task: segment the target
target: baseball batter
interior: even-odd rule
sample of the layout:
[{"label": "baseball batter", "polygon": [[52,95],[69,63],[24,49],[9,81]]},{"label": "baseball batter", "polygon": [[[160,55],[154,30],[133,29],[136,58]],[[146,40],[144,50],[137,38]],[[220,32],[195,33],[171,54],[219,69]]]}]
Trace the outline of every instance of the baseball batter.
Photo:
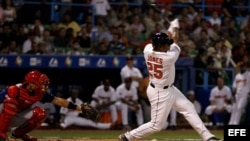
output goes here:
[{"label": "baseball batter", "polygon": [[[212,134],[209,131],[204,125],[197,113],[192,103],[173,85],[175,78],[175,63],[179,55],[181,50],[177,43],[178,35],[178,29],[174,28],[174,32],[166,34],[167,33],[155,33],[152,37],[152,43],[147,44],[144,49],[144,57],[146,62],[150,77],[150,84],[147,90],[147,95],[151,105],[151,121],[142,125],[135,129],[119,136],[120,141],[131,141],[134,139],[139,139],[151,134],[161,131],[166,121],[170,111],[172,108],[183,115],[193,128],[197,131],[204,141],[217,141],[221,140],[217,138]],[[170,23],[175,24],[176,23]],[[172,26],[177,27],[173,25]],[[172,37],[172,39],[169,38]]]},{"label": "baseball batter", "polygon": [[233,104],[233,107],[231,115],[229,122],[229,125],[238,125],[240,124],[240,120],[245,107],[246,107],[248,98],[249,90],[250,92],[249,84],[250,74],[248,70],[247,72],[247,66],[248,65],[244,64],[240,66],[240,70],[236,75],[233,84],[233,89],[235,100]]}]

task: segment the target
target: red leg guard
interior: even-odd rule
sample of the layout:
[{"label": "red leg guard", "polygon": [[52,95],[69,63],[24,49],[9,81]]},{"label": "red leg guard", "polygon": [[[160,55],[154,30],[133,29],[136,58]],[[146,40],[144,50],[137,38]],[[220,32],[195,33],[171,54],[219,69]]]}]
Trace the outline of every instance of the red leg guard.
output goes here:
[{"label": "red leg guard", "polygon": [[17,110],[17,101],[15,99],[11,98],[8,98],[4,100],[3,105],[2,113],[0,115],[0,137],[5,138],[7,138],[7,134],[6,134],[9,128],[9,126],[12,120],[16,114]]},{"label": "red leg guard", "polygon": [[45,119],[46,118],[46,114],[45,110],[39,107],[35,107],[33,110],[33,114],[31,118],[24,123],[24,124],[17,128],[16,129],[13,133],[13,136],[17,138],[22,138],[24,140],[35,140],[33,139],[28,139],[28,136],[26,134],[31,131],[41,126],[41,125]]}]

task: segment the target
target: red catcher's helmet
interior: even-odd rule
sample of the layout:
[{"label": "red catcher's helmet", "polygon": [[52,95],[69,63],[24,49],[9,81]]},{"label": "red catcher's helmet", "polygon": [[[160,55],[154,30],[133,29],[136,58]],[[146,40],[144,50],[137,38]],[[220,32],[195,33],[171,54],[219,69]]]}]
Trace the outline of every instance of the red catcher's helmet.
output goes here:
[{"label": "red catcher's helmet", "polygon": [[40,72],[36,70],[32,71],[31,71],[25,75],[25,83],[33,83],[37,85],[37,86],[44,85],[42,84],[48,85],[49,83],[49,77],[48,79],[47,75],[43,74]]},{"label": "red catcher's helmet", "polygon": [[49,85],[50,81],[47,75],[46,74],[42,74],[39,78],[39,83],[42,85],[47,85],[45,86]]}]

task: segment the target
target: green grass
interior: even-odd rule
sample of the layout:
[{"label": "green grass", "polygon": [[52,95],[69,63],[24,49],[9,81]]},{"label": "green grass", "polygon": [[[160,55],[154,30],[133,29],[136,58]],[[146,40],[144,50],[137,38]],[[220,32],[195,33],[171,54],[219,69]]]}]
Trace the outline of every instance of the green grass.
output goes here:
[{"label": "green grass", "polygon": [[[119,130],[112,131],[110,130],[88,130],[84,129],[72,130],[61,130],[57,129],[53,130],[51,129],[49,130],[36,130],[30,133],[30,135],[35,136],[41,138],[45,138],[51,137],[51,138],[55,137],[68,138],[84,138],[103,139],[114,139],[118,138],[119,134],[123,133],[125,131]],[[151,135],[145,138],[146,139],[192,139],[200,139],[200,137],[197,132],[194,132],[196,131],[189,129],[191,130],[178,129],[180,130],[171,131],[173,130],[165,130]],[[217,136],[218,137],[223,138],[223,130],[212,130],[211,132]]]}]

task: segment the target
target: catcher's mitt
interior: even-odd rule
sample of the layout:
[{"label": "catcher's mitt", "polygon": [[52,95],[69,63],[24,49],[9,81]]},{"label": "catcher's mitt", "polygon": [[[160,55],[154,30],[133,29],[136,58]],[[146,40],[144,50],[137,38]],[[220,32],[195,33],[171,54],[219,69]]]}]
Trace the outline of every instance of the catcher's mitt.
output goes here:
[{"label": "catcher's mitt", "polygon": [[100,115],[99,111],[87,103],[83,103],[81,106],[81,111],[82,109],[81,116],[94,121],[99,121]]}]

